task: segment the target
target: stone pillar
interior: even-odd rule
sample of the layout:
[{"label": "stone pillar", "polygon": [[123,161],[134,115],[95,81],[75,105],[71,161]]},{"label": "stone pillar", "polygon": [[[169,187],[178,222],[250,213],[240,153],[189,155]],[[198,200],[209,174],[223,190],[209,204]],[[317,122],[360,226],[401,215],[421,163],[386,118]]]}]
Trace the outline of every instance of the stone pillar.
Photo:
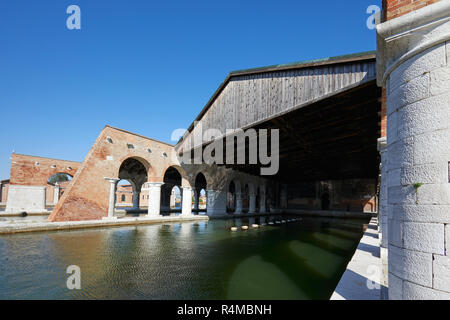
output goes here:
[{"label": "stone pillar", "polygon": [[160,214],[161,200],[161,186],[165,183],[159,182],[146,182],[149,194],[148,205],[148,216],[159,216]]},{"label": "stone pillar", "polygon": [[115,203],[116,198],[115,196],[116,192],[116,188],[117,182],[121,179],[111,178],[105,178],[105,180],[109,181],[110,185],[109,199],[108,206],[108,216],[103,218],[112,219],[114,219]]},{"label": "stone pillar", "polygon": [[388,293],[386,288],[388,288],[388,204],[387,175],[387,162],[386,137],[378,138],[378,150],[380,154],[381,161],[380,166],[380,181],[378,207],[378,221],[379,229],[380,251],[380,256],[382,268],[380,283],[383,286],[381,294],[383,300],[388,299]]},{"label": "stone pillar", "polygon": [[59,200],[60,187],[58,183],[55,183],[54,190],[54,205],[56,205]]},{"label": "stone pillar", "polygon": [[377,79],[380,86],[385,86],[387,102],[387,167],[382,178],[387,180],[388,238],[389,299],[450,299],[450,280],[449,276],[450,256],[450,214],[450,186],[449,179],[450,145],[450,21],[450,1],[441,1],[378,25]]},{"label": "stone pillar", "polygon": [[199,209],[200,192],[200,190],[196,189],[194,189],[194,209],[197,213]]},{"label": "stone pillar", "polygon": [[139,209],[140,192],[136,192],[138,191],[134,192],[133,193],[133,209]]},{"label": "stone pillar", "polygon": [[256,195],[254,193],[250,193],[249,196],[249,211],[248,213],[252,214],[256,212]]},{"label": "stone pillar", "polygon": [[243,199],[242,194],[241,192],[237,192],[235,193],[236,199],[236,203],[235,214],[242,214],[243,204]]},{"label": "stone pillar", "polygon": [[209,189],[207,191],[206,189],[207,203],[207,214],[208,216],[217,215],[225,215],[226,213],[227,200],[226,197],[226,191]]},{"label": "stone pillar", "polygon": [[261,188],[260,191],[260,213],[266,213],[266,192],[264,188]]},{"label": "stone pillar", "polygon": [[387,230],[388,226],[388,204],[387,181],[387,162],[386,137],[378,138],[378,150],[380,153],[381,160],[380,169],[381,173],[380,182],[379,209],[378,215],[380,236],[380,245],[384,248],[388,248],[388,234]]},{"label": "stone pillar", "polygon": [[188,216],[192,215],[192,188],[187,186],[183,186],[182,189],[182,211],[181,215],[184,216]]}]

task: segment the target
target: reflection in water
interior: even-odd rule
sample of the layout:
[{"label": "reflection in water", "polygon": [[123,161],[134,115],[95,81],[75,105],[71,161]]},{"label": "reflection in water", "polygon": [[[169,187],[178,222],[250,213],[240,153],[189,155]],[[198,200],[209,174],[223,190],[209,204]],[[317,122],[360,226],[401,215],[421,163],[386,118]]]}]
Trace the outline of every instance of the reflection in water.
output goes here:
[{"label": "reflection in water", "polygon": [[[362,235],[363,221],[316,218],[305,218],[300,221],[237,232],[230,232],[230,227],[261,223],[261,218],[245,218],[187,223],[170,223],[155,225],[9,235],[0,237],[0,299],[328,299],[338,282]],[[81,290],[68,290],[66,286],[67,275],[66,270],[69,265],[78,265],[81,270]],[[264,217],[264,222],[283,220],[279,217]]]}]

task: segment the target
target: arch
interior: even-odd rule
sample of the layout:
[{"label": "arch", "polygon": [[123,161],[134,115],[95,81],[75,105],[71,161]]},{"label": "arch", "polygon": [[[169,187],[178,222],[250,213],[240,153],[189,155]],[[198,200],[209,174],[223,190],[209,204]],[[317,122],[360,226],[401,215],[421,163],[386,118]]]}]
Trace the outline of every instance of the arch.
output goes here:
[{"label": "arch", "polygon": [[172,167],[168,167],[165,172],[163,177],[163,181],[165,184],[169,184],[181,186],[182,182],[182,177],[178,170],[175,168],[171,166]]},{"label": "arch", "polygon": [[[183,192],[182,188],[190,186],[188,180],[187,182],[186,176],[182,177],[185,172],[181,167],[177,166],[168,166],[164,172],[163,179],[163,184],[161,188],[161,214],[164,215],[177,214],[181,213],[182,209],[182,205],[183,201],[192,201],[192,199],[183,199]],[[178,207],[176,199],[181,198],[180,204]]]},{"label": "arch", "polygon": [[150,164],[145,158],[137,156],[132,156],[128,155],[123,157],[119,160],[120,165],[118,173],[118,175],[120,171],[120,167],[122,167],[123,163],[129,160],[135,160],[141,163],[148,175],[150,175],[154,171],[152,166]]},{"label": "arch", "polygon": [[235,193],[236,192],[241,192],[241,184],[239,180],[235,179],[230,179],[227,184],[226,187],[227,192],[230,188],[230,185],[233,184],[234,186]]},{"label": "arch", "polygon": [[206,212],[206,207],[207,203],[206,192],[207,186],[208,186],[206,178],[202,172],[198,172],[195,178],[194,187],[194,213]]},{"label": "arch", "polygon": [[132,197],[132,201],[133,209],[138,210],[140,207],[140,195],[143,184],[148,181],[148,173],[150,165],[146,160],[140,157],[133,157],[135,156],[126,158],[122,161],[120,166],[118,170],[118,178],[120,179],[116,185],[116,195],[117,193],[117,186],[122,180],[126,180],[131,186]]},{"label": "arch", "polygon": [[195,188],[203,189],[207,189],[207,181],[205,175],[201,172],[200,172],[196,175],[195,182]]},{"label": "arch", "polygon": [[164,182],[164,177],[165,177],[168,170],[172,171],[173,170],[175,169],[179,174],[181,178],[181,182],[180,186],[185,187],[190,187],[191,185],[190,181],[189,180],[189,176],[187,173],[181,166],[177,165],[170,165],[164,169],[162,173],[163,180]]},{"label": "arch", "polygon": [[73,176],[65,172],[57,172],[49,177],[47,181],[47,183],[51,185],[55,185],[57,183],[62,183],[67,182],[72,180]]},{"label": "arch", "polygon": [[140,190],[137,190],[136,185],[134,182],[128,179],[122,179],[116,182],[115,197],[116,201],[115,208],[130,208],[130,204],[135,208],[133,209],[138,209],[140,204],[140,197],[136,198],[139,193],[140,195]]},{"label": "arch", "polygon": [[179,186],[176,185],[172,187],[172,188],[170,191],[170,202],[169,206],[170,210],[180,210],[181,208],[182,195],[181,190]]}]

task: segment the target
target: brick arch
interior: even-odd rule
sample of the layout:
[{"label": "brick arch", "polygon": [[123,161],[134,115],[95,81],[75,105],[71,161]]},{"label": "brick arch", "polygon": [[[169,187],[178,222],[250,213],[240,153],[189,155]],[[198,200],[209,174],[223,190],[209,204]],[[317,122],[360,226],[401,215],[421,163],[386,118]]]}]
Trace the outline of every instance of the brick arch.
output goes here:
[{"label": "brick arch", "polygon": [[193,187],[193,185],[191,182],[190,176],[189,175],[184,168],[179,165],[175,164],[170,164],[164,168],[161,174],[162,179],[164,179],[165,174],[169,168],[173,168],[177,170],[181,177],[181,186],[184,187]]},{"label": "brick arch", "polygon": [[130,159],[134,159],[140,162],[145,168],[147,172],[147,176],[150,172],[150,174],[154,174],[155,172],[155,170],[151,165],[149,160],[141,156],[133,154],[128,154],[120,158],[119,162],[118,160],[119,165],[117,173],[119,174],[119,171],[121,166],[126,160]]},{"label": "brick arch", "polygon": [[230,178],[232,179],[229,179],[226,185],[226,192],[229,192],[229,188],[232,181],[233,182],[235,186],[235,192],[237,193],[242,192],[242,186],[240,180],[235,178]]},{"label": "brick arch", "polygon": [[73,175],[67,172],[61,172],[59,171],[53,174],[48,177],[47,182],[47,184],[51,184],[48,182],[49,181],[51,177],[55,176],[57,174],[65,174],[71,177],[71,179],[73,179]]},{"label": "brick arch", "polygon": [[201,189],[208,189],[209,183],[208,185],[208,180],[206,176],[202,171],[198,171],[194,176],[193,174],[193,181],[192,186],[196,188],[198,188],[197,183],[198,182],[200,181],[200,178],[202,175],[205,181],[205,185],[204,186],[200,186]]},{"label": "brick arch", "polygon": [[73,179],[70,187],[64,194],[49,217],[49,221],[86,220],[95,220],[107,216],[108,212],[110,191],[110,181],[104,178],[118,178],[120,167],[126,159],[133,158],[143,163],[147,170],[147,182],[161,182],[160,174],[167,166],[171,162],[169,157],[163,154],[170,155],[174,146],[112,127],[106,126],[97,138]]}]

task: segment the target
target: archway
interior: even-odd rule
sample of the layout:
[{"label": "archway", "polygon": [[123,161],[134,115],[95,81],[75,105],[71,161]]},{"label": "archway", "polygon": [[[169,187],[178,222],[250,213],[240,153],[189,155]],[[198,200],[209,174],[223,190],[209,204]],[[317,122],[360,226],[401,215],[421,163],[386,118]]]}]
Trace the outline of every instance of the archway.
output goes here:
[{"label": "archway", "polygon": [[198,173],[195,180],[194,195],[194,208],[193,212],[197,214],[204,213],[206,212],[206,207],[207,203],[206,194],[207,182],[205,177],[202,172]]},{"label": "archway", "polygon": [[[47,186],[46,191],[46,204],[51,203],[55,206],[59,200],[64,193],[70,183],[72,179],[72,176],[66,173],[62,172],[58,172],[49,177],[47,182],[49,186]],[[53,199],[51,198],[53,195]]]},{"label": "archway", "polygon": [[121,179],[123,180],[118,181],[116,185],[115,200],[115,207],[118,208],[129,208],[133,207],[133,196],[135,187],[134,187],[132,182],[126,179]]},{"label": "archway", "polygon": [[[140,211],[140,195],[142,186],[147,180],[147,171],[148,165],[137,158],[129,158],[123,161],[119,169],[118,177],[120,180],[116,186],[116,200],[120,203],[122,200],[122,195],[125,195],[125,206],[132,206],[132,210],[136,211]],[[117,195],[120,194],[120,197]]]},{"label": "archway", "polygon": [[182,183],[182,179],[181,175],[178,170],[174,167],[169,167],[166,171],[164,175],[163,181],[164,183],[161,188],[161,215],[169,215],[172,213],[181,213],[182,203],[183,199],[181,189]]},{"label": "archway", "polygon": [[61,185],[65,183],[69,183],[72,179],[74,177],[66,173],[61,172],[53,174],[48,180],[47,183],[51,185],[55,185],[57,184]]}]

